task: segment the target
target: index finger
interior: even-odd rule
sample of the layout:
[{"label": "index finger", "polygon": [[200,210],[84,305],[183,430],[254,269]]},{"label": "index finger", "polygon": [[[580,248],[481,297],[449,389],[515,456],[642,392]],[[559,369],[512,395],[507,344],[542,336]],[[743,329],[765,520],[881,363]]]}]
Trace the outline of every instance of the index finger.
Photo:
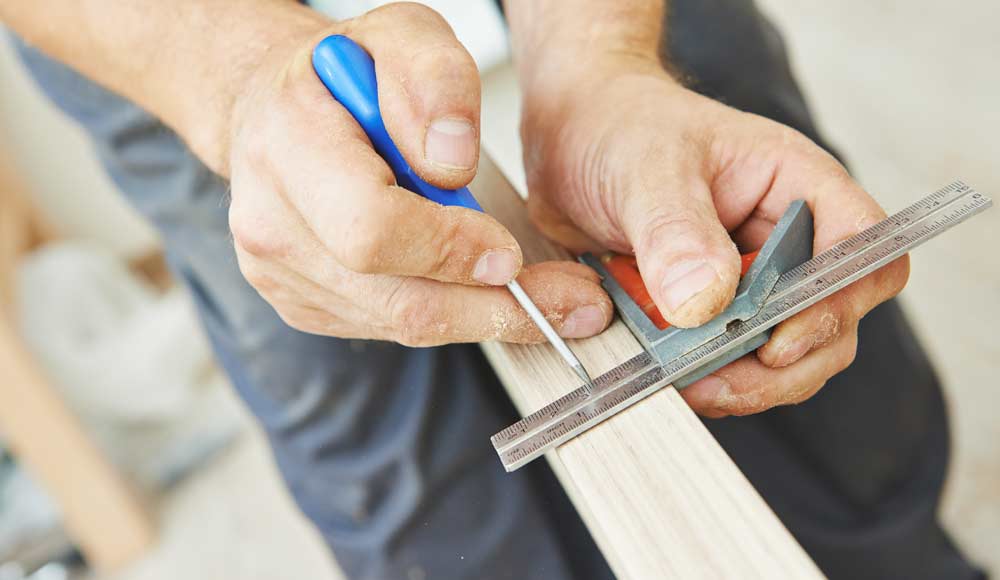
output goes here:
[{"label": "index finger", "polygon": [[[770,340],[758,352],[760,360],[770,366],[788,366],[813,351],[830,344],[845,333],[853,333],[858,320],[879,304],[895,296],[905,286],[909,272],[909,258],[904,256],[850,285],[777,326]],[[766,202],[776,206],[797,197],[806,200],[813,212],[814,224],[813,255],[817,254],[879,222],[886,217],[884,210],[847,172],[836,160],[824,154],[807,158],[801,163],[785,165],[786,170],[776,180]],[[754,232],[744,231],[742,236],[754,236]]]},{"label": "index finger", "polygon": [[255,162],[270,164],[276,189],[288,200],[306,225],[341,264],[354,272],[417,276],[455,283],[501,285],[513,278],[521,267],[521,252],[512,235],[493,218],[476,211],[455,207],[444,207],[397,186],[387,163],[378,155],[349,112],[333,99],[316,78],[294,89],[295,96],[287,101],[255,138],[263,143],[257,147],[268,152]]}]

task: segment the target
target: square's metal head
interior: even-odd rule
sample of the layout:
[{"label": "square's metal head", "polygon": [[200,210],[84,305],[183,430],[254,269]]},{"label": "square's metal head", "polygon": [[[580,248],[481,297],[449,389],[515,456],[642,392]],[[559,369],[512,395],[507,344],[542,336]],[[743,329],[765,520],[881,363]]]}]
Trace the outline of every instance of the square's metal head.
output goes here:
[{"label": "square's metal head", "polygon": [[[623,320],[643,346],[663,365],[725,333],[729,325],[751,318],[759,311],[781,275],[807,261],[812,256],[813,236],[813,223],[810,210],[804,201],[798,200],[791,203],[741,279],[734,300],[723,312],[703,325],[693,328],[680,328],[671,326],[661,329],[624,288],[620,282],[605,266],[605,260],[588,253],[581,256],[581,261],[595,269],[602,276],[602,284],[611,297]],[[770,333],[763,333],[761,337],[711,369],[701,369],[673,383],[679,388],[685,386],[767,342]]]}]

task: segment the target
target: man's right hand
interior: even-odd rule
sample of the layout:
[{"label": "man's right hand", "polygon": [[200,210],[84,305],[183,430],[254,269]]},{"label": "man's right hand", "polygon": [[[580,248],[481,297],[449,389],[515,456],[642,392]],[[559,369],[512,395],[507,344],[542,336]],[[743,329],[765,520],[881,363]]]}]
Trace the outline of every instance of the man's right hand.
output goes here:
[{"label": "man's right hand", "polygon": [[612,306],[593,271],[575,262],[550,262],[521,269],[522,257],[517,242],[504,227],[487,215],[464,208],[441,206],[395,185],[393,174],[348,112],[333,99],[311,69],[310,54],[315,45],[328,34],[345,34],[363,46],[376,61],[380,106],[387,129],[411,166],[423,179],[439,187],[458,188],[471,182],[477,167],[480,84],[475,63],[439,14],[419,4],[391,4],[350,21],[321,24],[313,35],[272,45],[233,107],[227,160],[232,189],[230,223],[242,273],[289,325],[307,332],[349,338],[384,339],[415,346],[488,340],[535,342],[544,338],[503,285],[515,276],[564,337],[586,337],[600,332],[611,322]]}]

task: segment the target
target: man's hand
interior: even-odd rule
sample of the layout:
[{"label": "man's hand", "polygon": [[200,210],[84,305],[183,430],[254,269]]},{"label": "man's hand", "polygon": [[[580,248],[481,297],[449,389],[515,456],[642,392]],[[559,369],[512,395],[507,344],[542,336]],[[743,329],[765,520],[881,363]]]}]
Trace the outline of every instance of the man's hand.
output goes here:
[{"label": "man's hand", "polygon": [[[545,233],[576,250],[606,248],[635,255],[648,290],[667,321],[686,328],[702,324],[723,310],[733,298],[740,274],[739,252],[759,249],[791,200],[806,199],[815,217],[814,252],[819,252],[886,217],[879,205],[855,183],[835,159],[797,131],[758,116],[739,112],[681,87],[663,69],[653,54],[649,59],[620,54],[588,60],[584,72],[531,86],[529,74],[522,127],[532,217]],[[908,262],[904,257],[779,325],[767,345],[682,391],[694,410],[709,417],[759,412],[773,406],[800,402],[815,393],[829,378],[849,365],[855,356],[858,320],[872,308],[900,292],[908,276]]]},{"label": "man's hand", "polygon": [[332,98],[310,67],[310,54],[318,42],[329,34],[345,34],[368,50],[376,64],[381,109],[387,129],[408,162],[423,179],[439,187],[456,188],[470,182],[477,168],[480,85],[475,64],[442,18],[426,6],[408,3],[390,4],[355,19],[336,23],[293,0],[176,0],[169,2],[102,0],[41,0],[0,3],[0,18],[32,44],[144,107],[172,127],[210,168],[232,181],[230,221],[242,272],[290,325],[306,331],[342,337],[394,340],[411,346],[482,340],[542,341],[541,333],[503,285],[515,276],[563,337],[584,337],[598,333],[611,321],[612,307],[592,271],[576,263],[548,263],[521,269],[521,251],[510,233],[492,218],[472,210],[440,206],[394,185],[393,175],[349,113]]},{"label": "man's hand", "polygon": [[310,54],[316,43],[328,34],[345,34],[363,46],[376,61],[380,106],[388,131],[415,171],[433,185],[454,189],[470,182],[477,166],[480,83],[474,62],[439,14],[416,4],[389,5],[350,21],[327,25],[309,35],[275,45],[247,81],[245,94],[235,101],[227,158],[221,163],[230,173],[232,188],[230,223],[242,272],[288,324],[304,331],[335,336],[391,340],[415,346],[497,339],[516,342],[541,341],[542,335],[503,285],[520,273],[519,280],[563,337],[583,337],[599,333],[610,321],[613,310],[594,273],[582,265],[567,262],[541,264],[521,270],[522,254],[512,235],[490,216],[464,208],[443,207],[395,185],[392,173],[351,116],[332,98],[311,69]]}]

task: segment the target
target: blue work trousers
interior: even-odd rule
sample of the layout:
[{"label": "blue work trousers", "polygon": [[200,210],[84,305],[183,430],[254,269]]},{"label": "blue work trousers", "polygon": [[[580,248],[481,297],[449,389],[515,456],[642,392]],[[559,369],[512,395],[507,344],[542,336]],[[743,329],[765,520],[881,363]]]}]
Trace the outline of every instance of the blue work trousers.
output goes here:
[{"label": "blue work trousers", "polygon": [[[291,330],[240,275],[227,222],[227,184],[198,161],[172,131],[141,109],[23,45],[20,54],[45,92],[88,131],[102,163],[118,187],[161,232],[170,266],[192,293],[215,351],[238,392],[266,430],[277,463],[300,509],[319,529],[343,570],[353,579],[593,579],[612,574],[543,461],[506,475],[490,446],[489,435],[518,418],[497,379],[474,344],[415,349],[391,343],[321,337]],[[973,578],[979,573],[963,559],[935,518],[948,457],[948,437],[942,393],[931,367],[896,303],[889,301],[862,321],[857,361],[808,402],[748,417],[708,421],[709,428],[822,569],[834,578]],[[791,73],[780,37],[749,0],[673,0],[665,51],[693,88],[730,105],[784,122],[823,144]]]}]

